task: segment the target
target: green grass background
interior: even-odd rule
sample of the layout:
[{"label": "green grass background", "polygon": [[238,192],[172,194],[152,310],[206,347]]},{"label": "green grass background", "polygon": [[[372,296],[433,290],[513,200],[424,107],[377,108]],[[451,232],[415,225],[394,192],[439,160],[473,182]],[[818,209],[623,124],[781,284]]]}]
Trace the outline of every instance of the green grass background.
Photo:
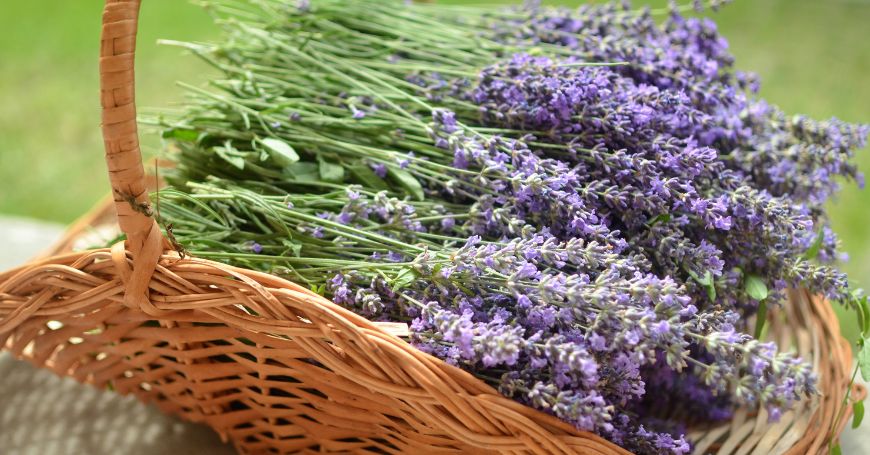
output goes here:
[{"label": "green grass background", "polygon": [[[102,0],[29,0],[25,2],[4,1],[0,9],[0,214],[18,215],[66,223],[80,216],[108,191],[99,132],[97,61]],[[738,0],[712,16],[730,42],[740,69],[756,71],[762,78],[762,96],[790,112],[808,114],[820,118],[835,116],[854,122],[870,122],[870,0]],[[137,96],[140,106],[167,107],[183,99],[174,81],[204,82],[209,74],[203,65],[174,48],[157,46],[156,39],[207,40],[217,35],[207,15],[196,6],[180,0],[144,0],[137,58]],[[833,222],[853,260],[844,266],[857,283],[870,289],[870,194],[848,185],[831,207]],[[853,336],[857,332],[853,316],[843,315],[844,331]],[[864,172],[870,174],[870,151],[864,150],[858,159]],[[145,152],[153,152],[160,142],[152,136],[142,140]],[[547,1],[551,4],[578,5],[580,1]],[[470,3],[459,0],[440,0],[444,3]],[[666,2],[653,0],[649,3],[660,7]],[[498,0],[485,3],[506,3]]]}]

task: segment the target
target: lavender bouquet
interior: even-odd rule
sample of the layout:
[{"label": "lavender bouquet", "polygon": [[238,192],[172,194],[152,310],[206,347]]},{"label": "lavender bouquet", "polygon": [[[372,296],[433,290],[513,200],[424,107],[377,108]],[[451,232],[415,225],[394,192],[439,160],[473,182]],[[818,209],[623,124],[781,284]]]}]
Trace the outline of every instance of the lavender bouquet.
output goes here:
[{"label": "lavender bouquet", "polygon": [[862,322],[870,316],[865,298],[832,264],[838,257],[836,236],[827,225],[824,204],[844,179],[864,183],[850,157],[865,144],[868,127],[787,115],[757,97],[755,77],[735,71],[726,44],[711,21],[683,17],[678,4],[665,11],[633,10],[626,5],[587,6],[573,11],[528,5],[502,10],[370,0],[211,0],[206,3],[226,32],[221,44],[180,43],[221,72],[208,88],[187,86],[191,98],[185,110],[151,117],[170,143],[175,167],[166,173],[172,187],[159,193],[162,222],[172,223],[176,239],[194,254],[288,277],[373,320],[408,322],[414,346],[476,375],[506,395],[639,453],[687,453],[686,422],[728,420],[736,405],[763,408],[772,421],[802,397],[815,393],[812,366],[762,340],[766,307],[787,304],[786,289],[801,286],[858,309]]}]

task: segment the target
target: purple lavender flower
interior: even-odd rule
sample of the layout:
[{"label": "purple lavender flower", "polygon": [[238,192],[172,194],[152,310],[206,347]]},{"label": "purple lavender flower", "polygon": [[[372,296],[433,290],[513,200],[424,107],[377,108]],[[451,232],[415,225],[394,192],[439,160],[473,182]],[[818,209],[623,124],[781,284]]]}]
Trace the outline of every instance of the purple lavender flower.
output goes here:
[{"label": "purple lavender flower", "polygon": [[386,178],[387,174],[387,166],[381,163],[371,163],[370,166],[377,176],[381,178]]},{"label": "purple lavender flower", "polygon": [[352,113],[352,118],[357,119],[361,119],[366,117],[367,113],[363,110],[358,109],[355,105],[349,105],[350,109]]}]

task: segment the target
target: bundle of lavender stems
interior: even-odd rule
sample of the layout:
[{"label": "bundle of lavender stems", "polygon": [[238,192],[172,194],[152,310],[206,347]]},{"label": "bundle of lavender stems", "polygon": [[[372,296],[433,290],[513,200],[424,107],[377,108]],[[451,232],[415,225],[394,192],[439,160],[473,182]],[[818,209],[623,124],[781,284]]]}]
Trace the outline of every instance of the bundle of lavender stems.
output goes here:
[{"label": "bundle of lavender stems", "polygon": [[505,9],[408,3],[397,0],[209,0],[205,3],[225,32],[219,44],[180,43],[220,73],[206,88],[188,85],[185,108],[150,118],[168,141],[173,168],[162,171],[172,186],[159,192],[161,222],[173,224],[175,237],[191,254],[287,277],[370,319],[408,323],[412,345],[475,375],[509,397],[604,437],[636,453],[688,453],[687,422],[728,420],[738,405],[764,410],[773,422],[797,400],[815,393],[813,367],[763,339],[765,309],[788,304],[787,289],[800,287],[866,312],[866,299],[836,267],[838,240],[826,222],[825,203],[844,181],[863,183],[851,156],[866,144],[867,126],[788,115],[757,97],[756,77],[734,70],[727,43],[710,20],[685,17],[685,11],[705,5],[676,5],[661,11],[611,4],[565,10],[530,4]]}]

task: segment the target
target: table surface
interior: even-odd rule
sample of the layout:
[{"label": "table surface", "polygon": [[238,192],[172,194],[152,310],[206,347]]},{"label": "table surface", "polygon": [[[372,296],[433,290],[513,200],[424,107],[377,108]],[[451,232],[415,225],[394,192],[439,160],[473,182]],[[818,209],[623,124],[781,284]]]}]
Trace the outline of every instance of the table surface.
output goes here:
[{"label": "table surface", "polygon": [[[216,434],[205,426],[188,423],[163,414],[153,406],[144,404],[131,397],[93,388],[14,359],[7,354],[0,354],[0,452],[9,455],[72,455],[87,454],[92,455],[115,454],[146,455],[204,453],[218,455],[235,453],[230,446],[222,443]],[[0,216],[0,270],[6,270],[25,262],[62,233],[62,226]],[[870,454],[870,430],[866,426],[858,430],[847,429],[840,440],[844,454]]]}]

